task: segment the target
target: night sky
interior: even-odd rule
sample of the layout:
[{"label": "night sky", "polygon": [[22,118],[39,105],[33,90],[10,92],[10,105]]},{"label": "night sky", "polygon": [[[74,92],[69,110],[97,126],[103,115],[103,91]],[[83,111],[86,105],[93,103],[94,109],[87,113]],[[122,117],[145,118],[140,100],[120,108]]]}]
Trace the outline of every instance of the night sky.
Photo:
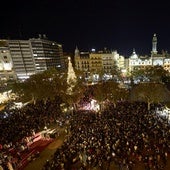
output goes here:
[{"label": "night sky", "polygon": [[117,50],[119,54],[127,56],[131,54],[134,47],[138,55],[139,54],[143,55],[146,54],[150,54],[153,34],[156,33],[158,38],[158,49],[159,53],[163,50],[167,50],[170,54],[170,5],[164,0],[158,2],[151,0],[142,0],[144,1],[136,0],[114,0],[110,1],[106,0],[101,1],[101,0],[60,0],[30,0],[26,1],[22,0],[15,0],[11,1],[1,2],[0,13],[1,21],[0,34],[0,38],[20,39],[37,38],[39,34],[46,34],[48,38],[62,44],[64,52],[74,52],[76,44],[81,51],[86,51],[96,47],[96,50],[100,50],[106,47],[112,50]]}]

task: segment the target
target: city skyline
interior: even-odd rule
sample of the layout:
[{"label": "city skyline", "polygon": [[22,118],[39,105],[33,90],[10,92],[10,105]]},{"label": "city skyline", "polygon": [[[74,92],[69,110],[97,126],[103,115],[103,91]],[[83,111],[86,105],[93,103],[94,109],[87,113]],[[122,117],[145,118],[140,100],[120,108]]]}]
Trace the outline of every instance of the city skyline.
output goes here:
[{"label": "city skyline", "polygon": [[17,1],[14,0],[8,4],[3,1],[3,7],[0,12],[2,28],[1,26],[0,38],[20,39],[37,38],[39,34],[46,34],[50,39],[62,44],[64,52],[74,52],[76,45],[82,51],[86,51],[95,48],[96,50],[100,50],[106,47],[111,50],[116,50],[121,54],[127,56],[131,55],[134,47],[138,55],[149,55],[152,47],[152,38],[154,33],[157,33],[158,43],[157,47],[159,54],[163,50],[170,52],[170,23],[167,22],[169,14],[169,6],[164,0],[160,3],[152,1],[149,2],[145,1],[139,1],[129,0],[125,2],[121,0],[112,2],[107,0],[105,1],[85,1],[71,0],[68,2],[65,0],[59,1],[49,0],[37,1],[30,0],[29,3],[25,3],[19,0]]}]

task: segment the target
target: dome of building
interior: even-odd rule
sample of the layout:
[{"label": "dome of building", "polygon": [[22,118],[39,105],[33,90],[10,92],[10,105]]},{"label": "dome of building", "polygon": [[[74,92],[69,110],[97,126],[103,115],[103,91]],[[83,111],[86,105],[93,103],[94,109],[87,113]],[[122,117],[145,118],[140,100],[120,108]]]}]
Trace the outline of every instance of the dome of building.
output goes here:
[{"label": "dome of building", "polygon": [[133,52],[131,56],[129,57],[132,59],[137,59],[138,57],[135,51],[135,49],[133,49]]}]

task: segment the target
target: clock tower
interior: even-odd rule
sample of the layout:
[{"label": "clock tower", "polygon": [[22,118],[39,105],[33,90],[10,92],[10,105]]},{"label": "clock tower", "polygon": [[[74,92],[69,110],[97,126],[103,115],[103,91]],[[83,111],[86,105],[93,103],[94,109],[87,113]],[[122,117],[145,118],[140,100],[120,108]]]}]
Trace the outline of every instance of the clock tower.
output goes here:
[{"label": "clock tower", "polygon": [[157,54],[157,38],[156,34],[153,35],[152,44],[152,49],[151,53],[153,54]]},{"label": "clock tower", "polygon": [[164,62],[165,56],[161,54],[158,54],[157,47],[157,38],[156,34],[153,35],[152,44],[152,49],[151,53],[152,65],[157,66],[155,65],[163,66]]}]

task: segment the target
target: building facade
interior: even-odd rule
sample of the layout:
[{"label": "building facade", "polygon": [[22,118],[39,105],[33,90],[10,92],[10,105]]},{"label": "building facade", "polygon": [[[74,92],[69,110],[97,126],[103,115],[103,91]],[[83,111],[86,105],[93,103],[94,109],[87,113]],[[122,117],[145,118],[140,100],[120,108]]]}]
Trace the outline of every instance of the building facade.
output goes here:
[{"label": "building facade", "polygon": [[90,79],[96,81],[100,79],[102,74],[104,79],[109,79],[112,77],[112,73],[116,66],[119,70],[123,70],[125,67],[125,61],[124,57],[119,55],[117,52],[118,51],[111,52],[107,51],[103,51],[95,52],[97,51],[87,52],[80,52],[76,46],[75,53],[75,58],[74,56],[75,62],[75,67],[76,69],[84,72],[86,76],[87,79]]},{"label": "building facade", "polygon": [[113,71],[116,66],[119,71],[120,71],[123,77],[129,76],[135,70],[143,69],[147,67],[148,66],[158,66],[156,65],[162,66],[166,71],[167,69],[170,73],[170,56],[167,52],[163,52],[159,55],[157,48],[157,38],[156,34],[154,34],[152,40],[152,47],[151,54],[149,55],[141,56],[137,55],[135,49],[133,49],[132,55],[128,57],[125,57],[118,54],[117,51],[107,52],[103,51],[97,52],[94,51],[90,52],[80,52],[76,46],[75,55],[75,68],[84,72],[88,75],[91,75],[96,74],[101,72],[101,71],[105,73],[106,76],[110,76],[108,75]]},{"label": "building facade", "polygon": [[[64,59],[62,45],[57,43],[53,41],[48,40],[46,36],[44,35],[39,35],[39,38],[34,38],[27,40],[0,40],[0,48],[2,49],[0,53],[0,72],[1,76],[2,74],[4,75],[0,77],[6,77],[6,79],[8,79],[12,77],[10,74],[13,74],[13,76],[14,74],[13,79],[24,79],[28,78],[33,74],[50,69],[50,68],[65,69],[66,65]],[[10,66],[11,72],[12,73],[9,73],[9,71],[10,70],[6,71],[7,67],[9,69]],[[10,62],[10,64],[6,63]]]},{"label": "building facade", "polygon": [[152,66],[152,61],[151,57],[145,56],[138,56],[133,48],[133,52],[131,56],[129,57],[128,62],[127,72],[131,73],[133,71],[139,69],[143,69],[147,66]]},{"label": "building facade", "polygon": [[31,46],[30,42],[27,40],[8,40],[8,44],[12,60],[13,64],[13,68],[16,74],[18,79],[24,79],[29,78],[29,76],[36,73],[35,67],[34,60],[32,53]]},{"label": "building facade", "polygon": [[0,78],[1,80],[16,79],[16,75],[13,69],[13,65],[11,56],[9,48],[8,48],[6,44],[4,47],[0,47]]},{"label": "building facade", "polygon": [[53,41],[48,40],[45,34],[43,35],[39,35],[39,38],[35,38],[29,39],[29,40],[31,44],[32,51],[35,63],[36,72],[38,72],[42,71],[47,70],[50,68],[56,68],[60,69],[65,68],[65,64],[64,60],[63,53],[62,45],[57,43]]},{"label": "building facade", "polygon": [[[44,35],[39,35],[39,38],[32,38],[28,40],[0,40],[0,78],[5,79],[17,79],[15,78],[22,79],[28,78],[31,75],[52,68],[63,69],[67,68],[67,57],[63,55],[62,45],[50,40]],[[157,37],[154,33],[152,40],[152,47],[150,55],[142,56],[137,55],[134,48],[131,57],[126,57],[119,55],[117,51],[110,51],[106,50],[96,52],[94,49],[90,52],[80,52],[76,46],[74,57],[75,61],[75,68],[78,70],[83,71],[87,79],[91,78],[92,79],[98,80],[101,74],[107,79],[111,78],[113,74],[114,69],[117,68],[122,74],[124,76],[130,75],[133,70],[139,69],[143,69],[148,66],[154,66],[159,65],[163,67],[170,72],[170,56],[167,52],[163,52],[159,55],[157,48]]]},{"label": "building facade", "polygon": [[166,53],[168,52],[163,52],[160,54],[158,53],[157,48],[157,38],[156,34],[153,35],[152,44],[152,48],[150,56],[140,56],[136,54],[135,50],[133,50],[133,52],[131,56],[129,57],[128,62],[128,67],[126,68],[128,72],[132,72],[134,70],[138,69],[142,69],[146,67],[147,66],[156,66],[158,65],[163,67],[164,69],[169,71],[170,73],[170,54]]}]

